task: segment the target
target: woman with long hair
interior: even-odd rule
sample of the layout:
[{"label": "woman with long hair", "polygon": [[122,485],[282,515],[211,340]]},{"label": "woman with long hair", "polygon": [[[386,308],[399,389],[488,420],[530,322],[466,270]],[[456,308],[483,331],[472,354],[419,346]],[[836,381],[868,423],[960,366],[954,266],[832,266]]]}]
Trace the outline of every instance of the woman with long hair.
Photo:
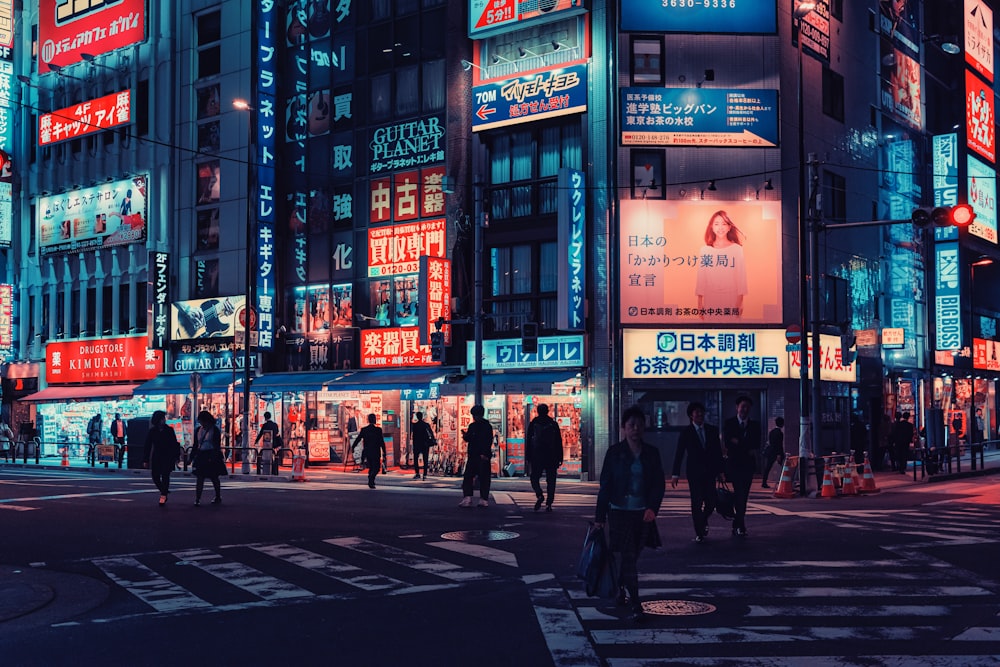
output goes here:
[{"label": "woman with long hair", "polygon": [[210,412],[202,410],[198,416],[198,427],[195,432],[195,442],[192,449],[193,464],[192,468],[196,481],[196,495],[195,506],[200,506],[200,501],[206,477],[211,480],[215,494],[212,504],[221,504],[221,493],[220,476],[228,474],[221,446],[221,432],[217,425],[215,419]]},{"label": "woman with long hair", "polygon": [[705,245],[700,249],[697,268],[696,289],[699,315],[703,318],[707,316],[725,316],[738,317],[742,315],[744,297],[747,293],[747,278],[742,241],[745,236],[733,223],[726,211],[718,210],[710,218],[704,236]]}]

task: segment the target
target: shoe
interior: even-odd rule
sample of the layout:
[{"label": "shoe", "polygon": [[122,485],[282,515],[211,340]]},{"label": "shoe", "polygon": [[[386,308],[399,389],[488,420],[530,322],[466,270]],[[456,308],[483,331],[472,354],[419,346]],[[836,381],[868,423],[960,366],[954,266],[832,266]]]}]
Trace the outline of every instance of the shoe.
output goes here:
[{"label": "shoe", "polygon": [[482,508],[486,508],[490,505],[488,500],[484,498],[481,498],[478,502],[478,507]]},{"label": "shoe", "polygon": [[472,507],[472,496],[467,496],[459,503],[459,507],[467,508]]},{"label": "shoe", "polygon": [[627,595],[625,590],[623,587],[619,587],[615,600],[616,606],[620,606],[622,607],[627,605],[628,601]]},{"label": "shoe", "polygon": [[705,537],[703,535],[699,535],[695,537],[693,541],[696,543],[702,543],[705,541]]},{"label": "shoe", "polygon": [[767,489],[771,488],[770,485],[765,482],[761,484],[761,488]]},{"label": "shoe", "polygon": [[546,512],[552,512],[552,506],[551,504],[547,504],[546,507]]},{"label": "shoe", "polygon": [[217,496],[211,501],[211,504],[216,505],[222,504],[222,500],[221,497]]},{"label": "shoe", "polygon": [[420,476],[419,474],[415,474],[413,477],[414,480],[418,480],[422,478]]},{"label": "shoe", "polygon": [[376,487],[374,483],[374,482],[369,481],[371,482],[368,482],[368,487],[372,489],[375,489]]},{"label": "shoe", "polygon": [[424,474],[422,478],[424,480],[426,480],[426,474]]},{"label": "shoe", "polygon": [[539,511],[543,502],[543,498],[541,497],[537,497],[534,507],[535,512]]},{"label": "shoe", "polygon": [[194,501],[194,506],[196,507],[200,507],[201,505],[200,499],[196,499],[195,503]]},{"label": "shoe", "polygon": [[634,623],[640,623],[644,621],[646,617],[645,614],[641,606],[634,606],[629,616],[629,620]]},{"label": "shoe", "polygon": [[746,528],[734,528],[732,532],[733,536],[743,537],[747,537],[748,533]]},{"label": "shoe", "polygon": [[161,495],[159,498],[159,505],[163,507],[166,503],[167,498],[166,495]]}]

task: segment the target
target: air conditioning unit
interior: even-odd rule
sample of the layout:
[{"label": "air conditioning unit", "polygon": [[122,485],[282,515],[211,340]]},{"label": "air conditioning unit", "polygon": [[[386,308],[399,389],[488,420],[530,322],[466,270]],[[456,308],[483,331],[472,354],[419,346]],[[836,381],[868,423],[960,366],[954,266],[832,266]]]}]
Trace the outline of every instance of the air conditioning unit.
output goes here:
[{"label": "air conditioning unit", "polygon": [[557,13],[560,11],[582,7],[582,0],[523,0],[517,4],[520,16],[520,20],[524,20],[549,14]]}]

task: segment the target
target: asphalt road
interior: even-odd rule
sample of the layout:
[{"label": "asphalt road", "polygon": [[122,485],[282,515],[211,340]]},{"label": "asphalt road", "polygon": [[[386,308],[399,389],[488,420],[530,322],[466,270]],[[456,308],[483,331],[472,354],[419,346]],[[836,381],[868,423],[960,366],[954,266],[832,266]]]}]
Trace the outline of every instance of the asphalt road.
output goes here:
[{"label": "asphalt road", "polygon": [[158,494],[144,475],[0,467],[0,655],[6,665],[261,665],[265,664],[446,665],[450,664],[645,667],[653,665],[1000,665],[1000,502],[995,476],[936,483],[895,485],[878,494],[853,498],[776,500],[754,491],[746,541],[731,537],[725,520],[713,516],[708,542],[695,545],[684,489],[670,490],[658,521],[666,546],[640,558],[641,585],[649,617],[642,625],[631,624],[611,601],[585,597],[573,571],[597,490],[594,484],[564,484],[553,513],[533,512],[533,496],[524,480],[497,480],[490,508],[460,509],[457,479],[417,482],[397,478],[370,491],[358,474],[298,484],[225,478],[222,505],[194,508],[192,478],[174,475],[174,491],[166,508],[156,506]]}]

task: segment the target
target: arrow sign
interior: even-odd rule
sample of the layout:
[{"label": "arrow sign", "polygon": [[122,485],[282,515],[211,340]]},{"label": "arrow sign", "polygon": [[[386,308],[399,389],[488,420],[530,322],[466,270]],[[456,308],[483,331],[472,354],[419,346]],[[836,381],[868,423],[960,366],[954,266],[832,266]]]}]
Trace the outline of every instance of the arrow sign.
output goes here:
[{"label": "arrow sign", "polygon": [[496,109],[488,107],[485,103],[476,111],[476,116],[481,120],[488,120],[489,116],[496,113]]}]

